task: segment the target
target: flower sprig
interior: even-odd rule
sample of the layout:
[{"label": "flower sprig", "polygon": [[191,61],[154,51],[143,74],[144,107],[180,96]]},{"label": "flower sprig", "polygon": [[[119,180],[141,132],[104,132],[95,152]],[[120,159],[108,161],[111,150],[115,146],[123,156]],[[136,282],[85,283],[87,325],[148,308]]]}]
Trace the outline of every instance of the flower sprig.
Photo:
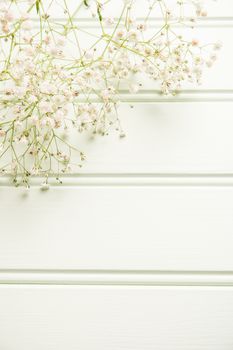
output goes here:
[{"label": "flower sprig", "polygon": [[[73,3],[65,0],[3,0],[0,4],[0,72],[1,89],[0,112],[0,174],[12,174],[15,185],[24,184],[29,187],[31,175],[45,175],[46,186],[50,175],[56,176],[59,181],[61,175],[70,172],[77,172],[86,157],[77,146],[78,142],[71,142],[70,135],[75,129],[78,133],[87,131],[97,134],[106,135],[112,127],[119,131],[120,136],[124,136],[117,110],[120,100],[121,89],[127,89],[129,93],[136,93],[145,86],[147,77],[153,80],[163,94],[175,94],[185,82],[200,84],[204,66],[211,67],[216,59],[216,51],[222,47],[220,43],[206,44],[193,37],[187,37],[182,29],[193,28],[197,17],[208,15],[198,0],[179,0],[172,4],[172,0],[149,0],[147,11],[143,19],[134,19],[134,10],[138,0],[117,1],[121,14],[115,18],[108,15],[108,10],[117,0],[82,0],[73,9]],[[92,20],[97,24],[94,29],[88,29],[79,24],[80,14],[84,9]],[[150,20],[159,14],[161,26],[154,27]],[[62,19],[55,19],[50,13],[56,13],[56,8],[62,12]],[[186,15],[186,9],[193,14]]]}]

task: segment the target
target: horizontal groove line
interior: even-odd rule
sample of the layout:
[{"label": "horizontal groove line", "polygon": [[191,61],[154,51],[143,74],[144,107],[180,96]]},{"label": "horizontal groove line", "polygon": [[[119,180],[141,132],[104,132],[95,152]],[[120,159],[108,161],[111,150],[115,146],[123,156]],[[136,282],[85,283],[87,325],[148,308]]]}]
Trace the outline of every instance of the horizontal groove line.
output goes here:
[{"label": "horizontal groove line", "polygon": [[[192,23],[192,26],[197,27],[233,27],[233,17],[229,16],[230,17],[216,17],[218,16],[214,17],[199,18],[196,23]],[[73,21],[75,23],[80,23],[79,27],[82,28],[99,28],[100,26],[99,22],[98,20],[94,18],[89,18],[81,17],[79,18],[74,18]],[[164,21],[161,17],[155,18],[157,17],[151,17],[147,22],[150,26],[157,27],[162,26],[160,25],[164,23]],[[50,21],[56,23],[63,23],[67,21],[68,20],[64,17],[52,17],[51,16]],[[39,24],[39,18],[35,17],[31,20],[36,23],[34,24]],[[145,18],[141,17],[137,17],[138,22],[139,21],[144,21]],[[174,27],[178,27],[183,25],[176,23],[178,24],[173,24]],[[186,20],[186,23],[188,23],[188,20]],[[114,19],[117,20],[117,18]]]},{"label": "horizontal groove line", "polygon": [[[171,95],[162,95],[161,91],[153,89],[145,89],[140,91],[136,94],[132,94],[125,90],[121,90],[118,96],[120,102],[125,103],[133,103],[137,104],[142,103],[164,103],[195,102],[233,102],[233,90],[229,89],[225,89],[219,90],[215,89],[191,90],[184,90],[177,92],[175,96]],[[97,103],[101,103],[100,99],[93,94],[90,94],[88,97],[90,102]],[[81,94],[77,98],[77,102],[86,103],[86,98]],[[0,96],[2,93],[0,90]]]},{"label": "horizontal groove line", "polygon": [[[196,88],[194,89],[183,89],[179,91],[178,92],[176,96],[179,95],[185,94],[186,95],[207,94],[233,94],[233,89],[218,89],[200,88]],[[154,93],[160,95],[161,95],[161,91],[157,89],[141,89],[139,92],[139,93],[146,94]],[[127,94],[128,92],[127,88],[126,90],[123,89],[119,91],[123,94]]]},{"label": "horizontal groove line", "polygon": [[[233,95],[233,89],[223,89],[225,88],[219,89],[214,89],[204,88],[200,89],[196,88],[197,89],[182,89],[176,92],[176,95],[171,97],[178,97],[183,95],[186,96],[207,95],[213,96],[218,95]],[[160,96],[165,97],[170,95],[166,95],[162,94],[161,90],[152,88],[141,88],[138,93],[129,93],[129,90],[125,89],[119,89],[119,94],[123,96],[126,95],[133,95],[137,96],[141,94],[144,95],[149,95],[151,94]],[[96,95],[97,94],[101,92],[101,90],[96,90],[96,94],[89,94],[88,96]],[[0,89],[0,95],[1,95],[5,94]],[[79,94],[82,95],[82,93]]]},{"label": "horizontal groove line", "polygon": [[142,91],[137,94],[132,94],[121,92],[119,98],[121,102],[130,103],[164,103],[169,102],[173,103],[182,102],[233,102],[233,92],[230,90],[226,92],[225,90],[205,91],[195,91],[197,92],[192,91],[178,92],[175,96],[169,95],[163,95],[158,91]]},{"label": "horizontal groove line", "polygon": [[[233,21],[233,16],[208,16],[206,17],[200,17],[196,20],[199,22],[211,22],[215,21],[224,22]],[[82,16],[82,17],[73,18],[73,21],[80,22],[88,22],[95,23],[95,22],[99,23],[99,19],[92,17],[86,17]],[[163,18],[162,17],[158,17],[152,16],[148,19],[148,22],[159,21],[163,22]],[[65,16],[63,17],[49,17],[54,21],[58,21],[60,20],[65,21],[67,20]],[[139,16],[135,18],[139,21],[144,21],[145,19],[145,17],[139,17]],[[31,19],[34,21],[38,22],[41,20],[37,17],[32,17]],[[115,17],[114,20],[118,20],[118,17]],[[125,18],[123,17],[122,21],[124,22]],[[188,15],[187,18],[189,18]],[[176,20],[176,18],[173,19]]]},{"label": "horizontal groove line", "polygon": [[[148,89],[146,90],[142,90],[135,94],[129,94],[126,90],[120,91],[119,100],[124,103],[164,103],[171,102],[171,103],[184,102],[233,102],[233,90],[225,90],[227,89],[219,90],[212,90],[208,89],[204,90],[185,90],[177,92],[175,96],[171,95],[162,95],[160,91],[152,89]],[[91,101],[99,103],[101,101],[93,95],[90,95],[89,97]],[[81,102],[85,102],[85,101],[80,93],[80,97],[77,98],[77,101]]]},{"label": "horizontal groove line", "polygon": [[[58,183],[55,176],[51,176],[49,183],[52,187],[60,188],[63,189],[69,187],[128,187],[181,187],[233,187],[233,174],[72,174],[74,175],[69,174],[61,176],[62,185]],[[36,177],[32,177],[30,183],[31,187],[40,187],[45,178],[38,176]],[[12,187],[10,176],[2,176],[0,179],[0,187]]]},{"label": "horizontal groove line", "polygon": [[135,271],[81,270],[47,270],[0,270],[0,284],[25,285],[29,284],[40,285],[118,285],[127,286],[131,285],[138,286],[229,286],[233,287],[233,272],[215,271],[148,271]]}]

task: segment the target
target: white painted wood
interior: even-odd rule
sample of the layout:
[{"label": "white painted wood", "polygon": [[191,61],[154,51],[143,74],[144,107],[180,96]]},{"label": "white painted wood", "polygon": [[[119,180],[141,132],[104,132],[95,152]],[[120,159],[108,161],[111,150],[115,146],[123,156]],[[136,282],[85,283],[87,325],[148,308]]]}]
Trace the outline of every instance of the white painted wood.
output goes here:
[{"label": "white painted wood", "polygon": [[[233,5],[231,0],[205,0],[205,8],[208,13],[208,17],[216,18],[228,18],[233,16]],[[122,10],[124,4],[124,0],[112,0],[109,4],[105,6],[105,15],[112,17],[118,17]],[[50,15],[60,18],[64,18],[64,14],[63,10],[64,6],[64,0],[59,0],[55,2],[53,6],[49,6],[51,2],[48,2],[49,11],[46,12]],[[148,2],[146,1],[142,2],[141,0],[134,0],[134,9],[136,10],[135,15],[142,18],[146,16],[148,12]],[[76,10],[79,4],[83,3],[83,0],[69,0],[67,3],[71,12]],[[90,18],[89,11],[88,11],[84,5],[78,15],[82,18]],[[177,4],[176,0],[165,0],[171,10],[177,10]],[[193,8],[189,6],[185,6],[186,10],[186,14],[193,15]],[[161,12],[156,9],[153,14],[154,17],[161,17]],[[47,3],[43,3],[46,10]],[[89,4],[93,3],[92,0],[89,0]],[[57,6],[58,3],[62,6]],[[36,14],[35,10],[34,12],[35,16]]]},{"label": "white painted wood", "polygon": [[[217,59],[212,68],[205,67],[203,69],[203,76],[201,86],[196,86],[195,83],[188,83],[186,82],[182,84],[182,89],[198,93],[198,89],[216,91],[223,90],[224,93],[227,90],[233,91],[232,66],[233,54],[231,38],[233,37],[233,17],[229,20],[220,19],[216,20],[201,20],[195,29],[187,28],[184,29],[176,28],[177,33],[181,32],[187,40],[191,40],[194,38],[198,38],[201,44],[213,44],[217,42],[221,42],[223,46],[222,46],[221,50],[216,52],[217,56]],[[88,50],[96,42],[96,38],[94,38],[85,33],[89,32],[96,35],[101,35],[101,31],[98,25],[94,24],[86,23],[82,21],[80,24],[80,28],[86,27],[84,32],[78,30],[78,39],[83,50]],[[159,83],[144,76],[146,75],[139,75],[137,79],[139,80],[142,85],[141,91],[156,90],[160,88]],[[74,54],[77,50],[76,43],[72,43],[73,37],[67,45],[66,50],[67,55],[73,59],[75,58]],[[158,30],[156,19],[149,24],[151,27],[151,34]],[[99,46],[105,48],[105,41]],[[123,88],[127,89],[127,82]],[[210,55],[213,51],[209,51]]]},{"label": "white painted wood", "polygon": [[[232,90],[233,88],[233,78],[232,69],[233,53],[231,39],[233,35],[233,21],[230,22],[230,26],[223,26],[227,23],[219,21],[214,23],[210,22],[209,21],[208,25],[198,27],[194,29],[186,29],[183,33],[187,39],[199,38],[201,43],[214,43],[218,41],[222,42],[222,49],[219,51],[217,53],[218,58],[214,65],[210,68],[204,66],[203,73],[202,83],[198,88],[205,89],[212,89],[223,90],[227,89]],[[142,81],[144,89],[156,89],[159,85],[149,79]],[[182,89],[195,90],[197,91],[199,89],[192,83],[184,83],[182,85]]]},{"label": "white painted wood", "polygon": [[[203,76],[201,85],[199,87],[194,84],[196,83],[182,83],[182,89],[194,91],[198,91],[199,88],[203,89],[218,90],[233,90],[232,68],[233,54],[231,39],[233,35],[233,18],[226,20],[222,19],[214,20],[201,20],[194,29],[188,27],[184,29],[178,27],[174,29],[177,33],[182,34],[187,40],[198,39],[202,45],[209,44],[213,44],[217,42],[221,42],[222,46],[221,50],[216,52],[217,56],[217,60],[211,68],[204,66],[203,69]],[[138,78],[142,86],[142,90],[154,90],[159,88],[159,83],[148,78],[146,78],[143,74]],[[89,36],[81,31],[78,32],[78,37],[82,47],[88,50],[97,39]],[[91,25],[90,22],[85,23],[81,22],[79,28],[86,27],[86,31],[96,35],[101,35],[101,31],[98,25],[94,24]],[[158,25],[161,26],[161,22],[157,23],[155,20],[149,23],[151,35],[158,30]],[[69,44],[66,50],[72,54],[77,51],[75,44],[73,46]],[[103,49],[106,43],[102,42]],[[211,54],[212,50],[209,50],[209,54]],[[125,84],[125,88],[127,88],[127,84]]]},{"label": "white painted wood", "polygon": [[[177,32],[181,30],[184,37],[190,40],[198,38],[201,44],[215,43],[219,41],[222,42],[223,46],[220,52],[217,52],[219,58],[211,69],[205,67],[201,86],[199,87],[203,90],[222,91],[222,92],[233,91],[232,67],[233,55],[232,45],[233,27],[233,3],[229,0],[221,1],[223,0],[215,1],[209,0],[210,17],[200,19],[194,29],[187,27],[185,30],[176,28]],[[77,35],[82,48],[88,50],[97,39],[87,34],[89,32],[95,35],[103,34],[97,21],[92,19],[87,22],[87,12],[85,9],[76,19],[76,24],[80,30],[78,30]],[[142,91],[154,90],[159,89],[159,84],[142,76],[138,78],[142,84]],[[64,20],[64,13],[61,8],[55,1],[53,6],[50,7],[50,11],[51,19],[57,17],[59,21]],[[72,58],[76,58],[74,53],[77,52],[76,44],[71,37],[66,49],[66,53]],[[110,6],[109,10],[116,15],[121,10],[121,6],[122,1],[110,1]],[[150,21],[148,26],[151,32],[157,31],[157,26],[161,26],[161,21],[155,18]],[[198,88],[192,83],[183,83],[181,89],[198,92]],[[141,6],[141,2],[137,0],[138,13],[143,18],[145,13],[144,6]],[[74,0],[68,2],[70,7],[76,8],[78,2]],[[39,23],[36,19],[34,25],[38,27]],[[174,5],[177,1],[171,0],[170,2]],[[83,27],[86,27],[86,32],[82,31]],[[126,83],[124,88],[128,88]],[[9,42],[4,45],[10,45]],[[59,1],[63,4],[63,0]],[[111,29],[108,29],[110,32],[111,35]],[[104,40],[102,45],[105,45]]]},{"label": "white painted wood", "polygon": [[215,102],[203,103],[185,102],[172,103],[135,103],[134,108],[130,108],[130,104],[125,104],[120,107],[119,113],[126,138],[120,139],[118,133],[112,130],[109,135],[104,137],[97,135],[94,140],[90,135],[74,135],[73,142],[86,153],[87,160],[80,172],[96,174],[101,173],[115,174],[135,173],[139,174],[170,173],[233,173],[233,145],[232,132],[233,128],[232,109],[232,102]]},{"label": "white painted wood", "polygon": [[[78,173],[103,174],[128,174],[189,173],[193,174],[208,173],[233,173],[233,140],[232,136],[233,124],[232,112],[233,102],[191,102],[187,102],[134,103],[134,109],[130,107],[131,103],[124,103],[119,109],[120,118],[126,137],[121,139],[118,132],[112,129],[108,136],[94,136],[90,134],[73,132],[72,143],[85,152],[86,160],[82,169],[78,169]],[[0,185],[4,180],[0,178]]]},{"label": "white painted wood", "polygon": [[[222,41],[223,45],[216,65],[205,73],[202,86],[184,85],[182,93],[174,98],[170,96],[163,97],[158,94],[158,86],[152,82],[144,79],[142,91],[137,95],[130,95],[123,91],[121,96],[124,103],[120,108],[120,115],[127,137],[120,140],[113,130],[108,137],[97,137],[94,141],[90,135],[74,135],[75,143],[87,153],[87,161],[80,173],[65,177],[63,186],[54,186],[54,181],[49,191],[41,192],[38,186],[42,180],[37,178],[32,180],[32,187],[29,191],[9,187],[9,178],[0,178],[0,350],[220,350],[229,350],[233,348],[233,257],[232,253],[233,239],[233,141],[232,137],[233,123],[232,115],[233,87],[232,70],[233,2],[229,0],[206,1],[210,18],[200,20],[195,31],[188,30],[187,35],[200,37],[203,42]],[[87,20],[87,11],[83,11],[76,23],[97,33],[96,22]],[[118,16],[121,0],[111,1],[110,15]],[[57,6],[55,11],[51,8],[51,16],[64,22],[62,10]],[[137,0],[137,16],[144,18],[144,2]],[[155,14],[151,22],[154,29],[159,23],[159,15]],[[77,0],[68,0],[69,6],[76,8]],[[81,42],[90,45],[85,35],[80,35]],[[169,0],[171,4],[177,0]]]},{"label": "white painted wood", "polygon": [[155,350],[179,350],[183,349],[208,350],[230,350],[233,345],[233,336],[232,332],[233,322],[233,288],[219,288],[151,287],[112,287],[48,286],[28,286],[18,287],[0,286],[0,340],[1,348],[5,350],[42,350],[74,350],[78,349],[87,350]]},{"label": "white painted wood", "polygon": [[75,186],[51,188],[48,192],[41,192],[38,188],[34,187],[25,195],[22,189],[17,189],[10,187],[0,187],[1,200],[0,205],[1,221],[0,244],[0,269],[55,269],[142,270],[209,270],[216,271],[233,270],[233,260],[232,251],[233,237],[232,233],[233,221],[232,211],[233,201],[233,186],[185,186],[110,186],[106,187],[96,186],[87,186],[81,187]]}]

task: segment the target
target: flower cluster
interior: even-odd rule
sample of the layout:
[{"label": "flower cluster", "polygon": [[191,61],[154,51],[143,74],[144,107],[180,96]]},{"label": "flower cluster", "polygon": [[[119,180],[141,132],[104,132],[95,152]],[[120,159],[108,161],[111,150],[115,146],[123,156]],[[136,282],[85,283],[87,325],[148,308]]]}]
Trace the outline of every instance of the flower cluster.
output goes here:
[{"label": "flower cluster", "polygon": [[[112,127],[119,131],[120,136],[124,136],[117,111],[122,89],[135,94],[147,84],[147,80],[151,78],[163,94],[176,93],[184,82],[201,83],[203,68],[212,66],[216,58],[216,51],[222,47],[220,43],[206,44],[193,37],[193,29],[196,18],[208,15],[199,0],[146,0],[147,7],[144,16],[138,19],[134,15],[138,0],[84,0],[79,2],[62,0],[3,0],[0,4],[0,77],[1,85],[0,118],[0,173],[13,175],[13,180],[16,185],[22,183],[28,186],[31,175],[44,175],[47,179],[49,175],[55,175],[59,181],[60,174],[76,171],[86,157],[69,138],[75,129],[79,132],[87,131],[103,135],[107,134]],[[79,23],[84,10],[87,21],[95,25],[92,29]],[[121,13],[115,18],[111,16],[111,7],[115,4]],[[61,18],[53,18],[58,9],[62,13]],[[183,27],[190,31],[189,35],[185,35]]]}]

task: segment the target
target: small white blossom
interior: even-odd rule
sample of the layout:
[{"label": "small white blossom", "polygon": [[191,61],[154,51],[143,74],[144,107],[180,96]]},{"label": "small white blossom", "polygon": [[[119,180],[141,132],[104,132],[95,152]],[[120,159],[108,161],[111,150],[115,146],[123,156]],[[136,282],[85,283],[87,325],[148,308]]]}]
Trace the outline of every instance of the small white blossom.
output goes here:
[{"label": "small white blossom", "polygon": [[[178,21],[183,28],[194,28],[198,16],[204,17],[208,14],[201,0],[175,0],[173,7],[168,0],[145,1],[145,10],[149,17],[145,21],[137,20],[137,1],[129,0],[119,3],[119,8],[122,12],[122,17],[118,19],[112,8],[113,0],[86,0],[81,11],[86,10],[88,15],[97,19],[99,29],[82,31],[78,13],[74,13],[71,3],[53,1],[47,6],[42,1],[30,0],[4,0],[0,7],[0,82],[2,91],[0,125],[0,146],[2,157],[0,161],[1,174],[13,173],[17,186],[20,181],[27,186],[31,175],[42,175],[46,177],[40,189],[49,189],[47,177],[52,173],[60,175],[80,168],[85,158],[78,144],[79,137],[70,137],[69,131],[75,129],[79,132],[88,132],[88,135],[107,135],[114,129],[119,132],[120,138],[125,136],[120,123],[118,110],[122,90],[135,95],[143,85],[147,89],[147,80],[151,79],[157,89],[159,85],[162,94],[174,94],[182,87],[184,82],[201,84],[204,68],[211,67],[217,59],[217,52],[223,45],[219,42],[211,44],[203,42],[196,36],[190,39],[181,28],[175,28]],[[149,18],[154,16],[162,18],[161,28],[155,28],[150,25]],[[51,15],[61,10],[66,19],[60,26]],[[33,16],[37,16],[39,26],[34,30]],[[7,159],[11,160],[6,166]]]}]

